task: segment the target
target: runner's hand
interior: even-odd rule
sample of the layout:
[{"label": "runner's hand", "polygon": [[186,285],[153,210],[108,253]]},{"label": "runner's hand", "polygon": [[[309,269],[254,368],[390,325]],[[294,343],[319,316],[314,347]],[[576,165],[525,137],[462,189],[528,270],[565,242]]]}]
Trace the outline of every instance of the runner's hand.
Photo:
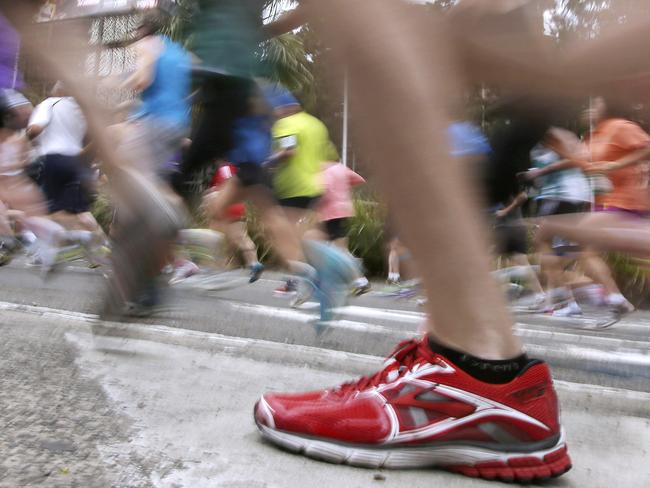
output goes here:
[{"label": "runner's hand", "polygon": [[518,179],[522,182],[531,182],[538,178],[540,175],[540,171],[536,169],[534,169],[523,172],[517,174]]},{"label": "runner's hand", "polygon": [[595,162],[586,167],[586,173],[605,173],[613,171],[618,169],[618,164],[614,162]]}]

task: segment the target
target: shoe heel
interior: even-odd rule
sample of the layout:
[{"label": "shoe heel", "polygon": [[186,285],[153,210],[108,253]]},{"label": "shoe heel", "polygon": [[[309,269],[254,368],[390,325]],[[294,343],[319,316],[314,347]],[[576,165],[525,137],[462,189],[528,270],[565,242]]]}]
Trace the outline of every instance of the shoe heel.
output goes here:
[{"label": "shoe heel", "polygon": [[542,481],[560,476],[570,470],[572,465],[565,445],[546,454],[541,458],[531,454],[511,457],[503,461],[494,461],[479,463],[472,465],[463,465],[445,466],[447,470],[467,476],[491,480],[500,480],[506,482],[515,482],[525,483]]}]

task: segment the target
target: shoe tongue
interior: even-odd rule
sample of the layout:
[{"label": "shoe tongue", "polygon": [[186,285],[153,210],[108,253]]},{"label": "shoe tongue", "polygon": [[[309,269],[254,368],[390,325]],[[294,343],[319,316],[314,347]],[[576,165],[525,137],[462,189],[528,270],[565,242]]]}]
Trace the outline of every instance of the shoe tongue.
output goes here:
[{"label": "shoe tongue", "polygon": [[419,342],[418,345],[417,355],[424,360],[430,363],[435,363],[437,356],[435,352],[431,348],[429,344],[429,335],[425,334]]},{"label": "shoe tongue", "polygon": [[[384,363],[384,368],[387,369],[392,365],[394,369],[395,374],[399,374],[399,371],[405,361],[409,357],[413,357],[413,363],[420,361],[433,362],[436,360],[435,353],[430,349],[427,334],[420,339],[407,344],[401,349],[398,351]],[[391,370],[388,374],[394,374]]]}]

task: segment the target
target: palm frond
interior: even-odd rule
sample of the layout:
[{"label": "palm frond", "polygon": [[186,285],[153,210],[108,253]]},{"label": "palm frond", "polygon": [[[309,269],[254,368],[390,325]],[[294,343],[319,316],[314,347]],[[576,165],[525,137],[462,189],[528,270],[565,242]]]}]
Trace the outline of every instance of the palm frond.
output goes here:
[{"label": "palm frond", "polygon": [[267,65],[271,79],[282,84],[290,90],[302,97],[309,98],[313,96],[314,76],[312,72],[312,65],[300,34],[288,33],[265,42],[262,46],[260,52],[260,59]]}]

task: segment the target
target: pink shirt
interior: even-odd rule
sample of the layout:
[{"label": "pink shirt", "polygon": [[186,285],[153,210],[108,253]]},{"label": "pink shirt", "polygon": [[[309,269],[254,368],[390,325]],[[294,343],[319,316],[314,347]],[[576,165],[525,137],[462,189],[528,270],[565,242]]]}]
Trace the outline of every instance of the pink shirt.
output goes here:
[{"label": "pink shirt", "polygon": [[322,220],[326,221],[334,219],[345,218],[354,216],[355,214],[351,190],[353,186],[359,185],[365,183],[364,178],[340,163],[333,163],[326,168],[323,172],[323,180],[325,191],[320,201],[319,210]]}]

